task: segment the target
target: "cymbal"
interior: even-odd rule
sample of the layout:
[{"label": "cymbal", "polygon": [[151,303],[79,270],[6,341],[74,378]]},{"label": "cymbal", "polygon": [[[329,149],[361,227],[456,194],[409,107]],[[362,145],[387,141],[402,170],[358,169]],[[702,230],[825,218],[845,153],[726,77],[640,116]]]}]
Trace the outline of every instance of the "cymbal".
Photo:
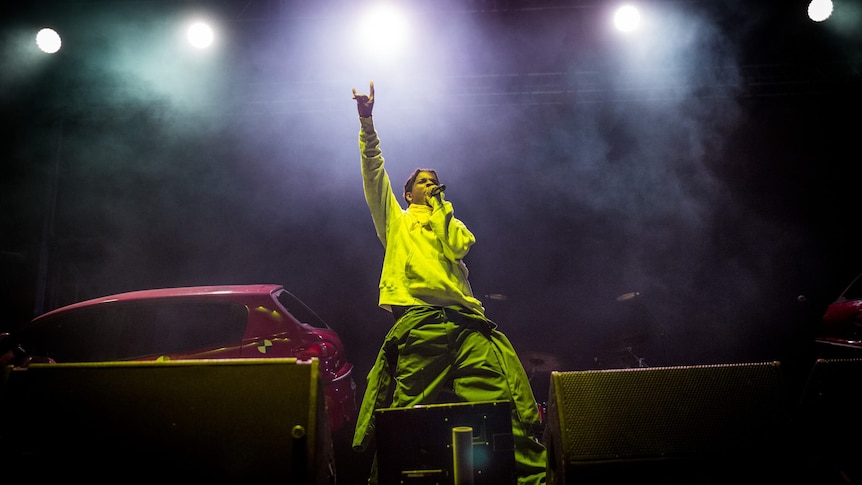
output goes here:
[{"label": "cymbal", "polygon": [[537,352],[538,351],[530,351],[522,353],[518,353],[523,366],[527,372],[547,372],[562,370],[562,363],[560,359],[553,354]]}]

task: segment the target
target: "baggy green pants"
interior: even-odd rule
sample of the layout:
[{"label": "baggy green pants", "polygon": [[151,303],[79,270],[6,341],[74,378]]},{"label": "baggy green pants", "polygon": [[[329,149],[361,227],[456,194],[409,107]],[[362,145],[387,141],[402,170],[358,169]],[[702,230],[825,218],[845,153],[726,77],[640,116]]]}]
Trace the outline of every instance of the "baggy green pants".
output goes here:
[{"label": "baggy green pants", "polygon": [[[515,459],[519,485],[544,484],[547,455],[536,434],[540,428],[538,408],[527,375],[513,347],[505,335],[498,331],[492,321],[459,307],[424,307],[410,307],[387,334],[374,365],[367,376],[367,386],[360,409],[352,446],[358,451],[365,450],[374,434],[374,411],[381,408],[404,407],[437,403],[439,393],[450,392],[463,401],[485,401],[506,400],[512,402],[512,427],[515,446]],[[376,470],[372,470],[369,483],[376,484]]]}]

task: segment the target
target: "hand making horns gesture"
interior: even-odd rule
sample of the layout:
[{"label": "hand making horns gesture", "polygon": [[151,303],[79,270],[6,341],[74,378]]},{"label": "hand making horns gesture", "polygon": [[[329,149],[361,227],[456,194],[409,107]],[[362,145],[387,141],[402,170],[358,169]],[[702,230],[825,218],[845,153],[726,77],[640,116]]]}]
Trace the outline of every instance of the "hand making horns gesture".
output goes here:
[{"label": "hand making horns gesture", "polygon": [[355,88],[352,89],[353,97],[357,102],[357,106],[360,117],[371,117],[374,103],[374,83],[371,81],[368,95],[358,94]]}]

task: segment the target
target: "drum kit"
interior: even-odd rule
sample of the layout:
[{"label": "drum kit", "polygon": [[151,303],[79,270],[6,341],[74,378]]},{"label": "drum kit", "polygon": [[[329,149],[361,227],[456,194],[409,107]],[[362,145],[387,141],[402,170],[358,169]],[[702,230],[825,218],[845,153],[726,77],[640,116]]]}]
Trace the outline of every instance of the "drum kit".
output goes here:
[{"label": "drum kit", "polygon": [[[653,337],[665,337],[664,331],[656,335],[649,332],[643,332],[649,328],[634,328],[621,329],[611,337],[597,345],[595,354],[592,358],[594,369],[643,368],[649,367],[644,353],[652,344],[664,345],[664,338],[658,338],[659,342],[653,342]],[[531,381],[536,374],[549,373],[555,371],[563,371],[565,365],[559,356],[545,352],[531,351],[519,355]],[[641,292],[627,292],[616,297],[616,302],[627,303],[641,299]],[[644,327],[653,327],[651,324]]]},{"label": "drum kit", "polygon": [[[651,343],[652,335],[644,333],[618,335],[598,346],[596,355],[592,357],[596,368],[642,368],[649,367],[642,352]],[[520,355],[522,361],[531,381],[537,373],[547,373],[566,370],[565,365],[559,357],[551,353],[532,351],[527,351]]]},{"label": "drum kit", "polygon": [[[600,368],[642,368],[649,367],[643,354],[645,348],[650,345],[653,335],[649,333],[644,333],[642,327],[633,330],[631,327],[618,333],[598,346],[598,353],[594,357],[594,363]],[[617,302],[627,303],[641,300],[641,293],[636,291],[622,294],[615,298]]]},{"label": "drum kit", "polygon": [[529,351],[524,353],[520,356],[529,377],[532,378],[537,372],[542,373],[565,370],[562,361],[556,356],[552,354],[535,351]]},{"label": "drum kit", "polygon": [[[651,338],[649,334],[639,333],[641,334],[631,334],[619,336],[605,342],[599,348],[599,352],[602,356],[595,356],[594,361],[601,367],[607,366],[613,368],[631,368],[636,367],[640,368],[649,367],[644,356],[640,353],[642,348],[648,344]],[[608,357],[607,359],[601,357]]]}]

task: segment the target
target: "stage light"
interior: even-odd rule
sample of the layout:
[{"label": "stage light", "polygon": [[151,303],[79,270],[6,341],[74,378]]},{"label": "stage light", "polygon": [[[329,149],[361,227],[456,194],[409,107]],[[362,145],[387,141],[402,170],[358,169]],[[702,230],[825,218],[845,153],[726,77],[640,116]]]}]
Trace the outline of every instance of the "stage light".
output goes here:
[{"label": "stage light", "polygon": [[616,10],[614,17],[614,24],[618,30],[625,32],[633,31],[639,25],[640,15],[638,9],[630,5],[625,5]]},{"label": "stage light", "polygon": [[404,13],[398,9],[389,5],[381,4],[367,12],[360,22],[361,28],[360,39],[369,51],[382,58],[389,58],[405,47],[409,32],[408,21]]},{"label": "stage light", "polygon": [[833,11],[833,4],[831,0],[812,0],[808,6],[808,15],[810,19],[816,22],[820,22],[825,20],[830,17]]},{"label": "stage light", "polygon": [[51,54],[56,53],[60,49],[62,42],[58,33],[52,29],[48,28],[43,28],[36,34],[36,41],[37,45],[43,52]]},{"label": "stage light", "polygon": [[214,34],[212,28],[207,24],[203,22],[196,22],[191,24],[187,32],[187,37],[192,46],[201,49],[208,47],[211,45],[214,39]]}]

